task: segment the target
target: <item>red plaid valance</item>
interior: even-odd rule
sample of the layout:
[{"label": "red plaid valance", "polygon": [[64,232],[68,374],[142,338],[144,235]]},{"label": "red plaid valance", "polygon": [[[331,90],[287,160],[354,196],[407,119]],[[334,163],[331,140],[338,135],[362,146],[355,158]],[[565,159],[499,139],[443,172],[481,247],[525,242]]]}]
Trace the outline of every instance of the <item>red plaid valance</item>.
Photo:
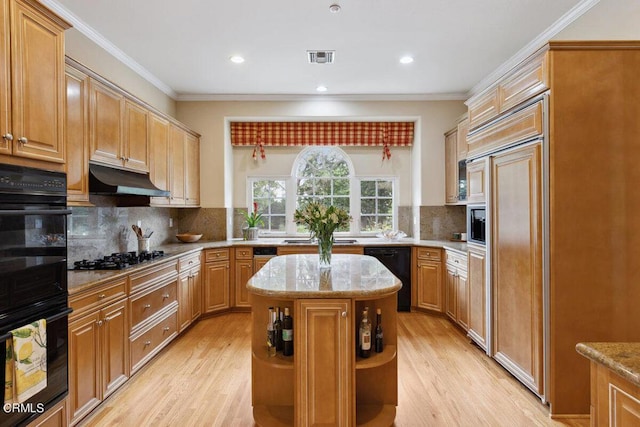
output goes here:
[{"label": "red plaid valance", "polygon": [[414,122],[231,122],[231,144],[239,146],[251,146],[260,144],[264,146],[295,146],[318,145],[369,146],[412,146],[414,131]]}]

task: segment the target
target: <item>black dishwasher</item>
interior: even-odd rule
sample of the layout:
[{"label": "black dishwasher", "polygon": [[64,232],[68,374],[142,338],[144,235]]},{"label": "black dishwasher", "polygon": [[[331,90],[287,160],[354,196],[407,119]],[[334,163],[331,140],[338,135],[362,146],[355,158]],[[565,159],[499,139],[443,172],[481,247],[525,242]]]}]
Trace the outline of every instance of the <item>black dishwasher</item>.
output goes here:
[{"label": "black dishwasher", "polygon": [[397,246],[390,246],[388,247],[364,247],[364,254],[375,257],[397,277],[402,283],[402,287],[398,293],[398,300],[397,311],[410,311],[411,301],[411,247]]}]

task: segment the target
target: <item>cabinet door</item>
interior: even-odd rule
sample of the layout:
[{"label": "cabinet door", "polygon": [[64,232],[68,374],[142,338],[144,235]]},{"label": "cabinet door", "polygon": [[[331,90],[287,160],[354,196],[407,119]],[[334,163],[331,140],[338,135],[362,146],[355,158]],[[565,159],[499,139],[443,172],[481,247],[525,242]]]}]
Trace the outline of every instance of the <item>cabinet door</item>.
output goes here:
[{"label": "cabinet door", "polygon": [[469,120],[470,119],[466,118],[460,122],[457,127],[457,139],[456,143],[457,155],[457,161],[465,160],[467,157],[467,136],[469,129]]},{"label": "cabinet door", "polygon": [[491,210],[492,214],[492,258],[493,337],[494,357],[522,382],[538,394],[542,393],[543,368],[542,313],[542,250],[540,152],[540,143],[498,155],[493,159],[491,172],[492,180]]},{"label": "cabinet door", "polygon": [[351,392],[353,385],[353,371],[355,315],[351,311],[350,300],[310,299],[312,300],[296,300],[294,316],[294,356],[295,372],[300,374],[296,379],[295,391],[296,425],[342,425],[355,425],[355,414],[353,396]]},{"label": "cabinet door", "polygon": [[442,312],[444,308],[443,306],[442,269],[440,262],[425,261],[419,260],[417,263],[417,306],[421,308]]},{"label": "cabinet door", "polygon": [[229,309],[229,262],[217,262],[215,263],[209,263],[205,264],[205,273],[204,294],[205,298],[204,305],[204,309],[205,313],[209,313]]},{"label": "cabinet door", "polygon": [[456,305],[457,323],[466,330],[468,329],[469,309],[468,302],[469,298],[468,291],[468,281],[466,272],[460,269],[457,273],[456,282]]},{"label": "cabinet door", "polygon": [[102,383],[103,399],[112,393],[128,379],[129,375],[129,349],[128,324],[126,304],[126,299],[106,307],[101,312],[102,356]]},{"label": "cabinet door", "polygon": [[484,203],[486,200],[486,193],[485,180],[486,176],[485,172],[486,166],[486,161],[482,159],[467,164],[467,182],[468,188],[467,199],[468,203]]},{"label": "cabinet door", "polygon": [[13,143],[13,155],[59,163],[65,163],[64,128],[64,100],[65,96],[64,67],[64,29],[37,10],[22,2],[11,1],[11,60],[12,104],[11,108]]},{"label": "cabinet door", "polygon": [[128,169],[145,172],[149,171],[148,127],[148,111],[126,99],[125,103],[123,152],[124,162],[124,166]]},{"label": "cabinet door", "polygon": [[90,79],[90,134],[91,154],[90,159],[120,167],[124,166],[122,151],[122,145],[123,131],[122,127],[123,119],[124,99],[123,95],[97,81]]},{"label": "cabinet door", "polygon": [[[153,113],[149,113],[149,138],[150,160],[149,164],[150,178],[153,184],[161,190],[170,191],[170,182],[171,176],[169,152],[169,137],[170,133],[169,122]],[[170,199],[162,197],[155,197],[151,200],[153,204],[168,204]]]},{"label": "cabinet door", "polygon": [[486,250],[483,248],[478,248],[469,246],[468,253],[468,269],[469,313],[468,332],[470,337],[483,349],[487,351],[486,332]]},{"label": "cabinet door", "polygon": [[65,112],[66,163],[68,204],[78,205],[89,204],[89,192],[88,188],[89,178],[88,174],[89,148],[88,100],[89,82],[88,76],[75,68],[67,66],[65,76],[66,87]]},{"label": "cabinet door", "polygon": [[457,322],[457,273],[455,267],[451,267],[448,265],[446,266],[445,285],[445,311],[447,315],[452,321]]},{"label": "cabinet door", "polygon": [[198,206],[200,203],[200,146],[198,138],[191,134],[187,133],[185,143],[185,202],[187,206]]},{"label": "cabinet door", "polygon": [[273,256],[255,256],[253,262],[253,272],[254,274],[258,272]]},{"label": "cabinet door", "polygon": [[445,199],[447,204],[454,204],[458,203],[458,176],[457,153],[456,141],[457,135],[457,130],[445,136]]},{"label": "cabinet door", "polygon": [[193,267],[192,270],[192,274],[190,282],[190,289],[191,311],[191,320],[194,321],[199,318],[202,312],[202,275],[200,267]]},{"label": "cabinet door", "polygon": [[100,320],[100,312],[94,312],[69,323],[69,393],[70,415],[72,421],[85,415],[98,405],[102,399],[101,370],[101,353],[100,332],[98,324]]},{"label": "cabinet door", "polygon": [[249,296],[246,285],[253,274],[253,260],[235,260],[235,307],[250,307],[249,300]]},{"label": "cabinet door", "polygon": [[178,283],[178,301],[179,305],[178,314],[178,330],[183,331],[191,322],[191,310],[190,287],[190,283],[191,277],[189,271],[180,275]]},{"label": "cabinet door", "polygon": [[185,200],[185,132],[181,129],[173,125],[170,125],[170,162],[171,160],[170,203],[173,205],[185,205]]},{"label": "cabinet door", "polygon": [[5,135],[11,134],[11,87],[10,76],[11,72],[10,43],[10,17],[9,6],[10,2],[6,0],[0,1],[0,155],[7,155],[11,154],[12,142],[5,138]]}]

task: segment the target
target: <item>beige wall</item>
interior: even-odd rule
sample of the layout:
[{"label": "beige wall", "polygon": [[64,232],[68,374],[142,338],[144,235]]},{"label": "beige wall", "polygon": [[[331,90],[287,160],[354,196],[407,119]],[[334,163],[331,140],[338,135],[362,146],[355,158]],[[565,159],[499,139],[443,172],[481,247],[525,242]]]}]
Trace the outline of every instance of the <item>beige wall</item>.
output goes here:
[{"label": "beige wall", "polygon": [[552,39],[556,40],[640,40],[640,1],[636,0],[601,0],[582,16],[563,30]]},{"label": "beige wall", "polygon": [[[403,177],[400,192],[400,205],[444,205],[444,132],[453,127],[458,117],[466,111],[462,101],[382,102],[316,101],[251,102],[246,101],[213,101],[209,102],[178,102],[176,117],[201,135],[201,206],[206,207],[231,207],[246,206],[245,184],[247,175],[257,175],[270,170],[272,174],[291,173],[291,162],[299,150],[267,147],[267,161],[252,162],[250,149],[232,149],[229,144],[224,118],[304,119],[309,118],[371,118],[384,119],[397,118],[417,120],[416,143],[412,149],[393,149],[391,161],[381,164],[381,149],[367,149],[354,157],[357,171],[362,170],[364,174],[374,171],[387,176],[398,173]],[[349,154],[359,151],[350,148]]]},{"label": "beige wall", "polygon": [[65,32],[65,54],[72,58],[108,80],[119,86],[143,101],[169,116],[176,117],[176,101],[157,88],[127,66],[78,31],[72,28]]}]

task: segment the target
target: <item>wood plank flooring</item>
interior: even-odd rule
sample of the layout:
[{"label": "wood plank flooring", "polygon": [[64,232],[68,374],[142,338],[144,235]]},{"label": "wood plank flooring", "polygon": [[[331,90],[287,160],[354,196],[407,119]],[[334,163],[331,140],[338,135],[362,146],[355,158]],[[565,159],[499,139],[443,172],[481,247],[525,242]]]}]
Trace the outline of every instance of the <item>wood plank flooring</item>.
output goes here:
[{"label": "wood plank flooring", "polygon": [[[250,314],[232,313],[202,320],[170,345],[78,426],[136,426],[254,426],[251,401]],[[577,420],[563,424],[548,418],[548,408],[495,362],[470,343],[461,331],[444,318],[420,313],[398,313],[398,403],[395,427],[431,426],[589,426],[588,420]]]}]

